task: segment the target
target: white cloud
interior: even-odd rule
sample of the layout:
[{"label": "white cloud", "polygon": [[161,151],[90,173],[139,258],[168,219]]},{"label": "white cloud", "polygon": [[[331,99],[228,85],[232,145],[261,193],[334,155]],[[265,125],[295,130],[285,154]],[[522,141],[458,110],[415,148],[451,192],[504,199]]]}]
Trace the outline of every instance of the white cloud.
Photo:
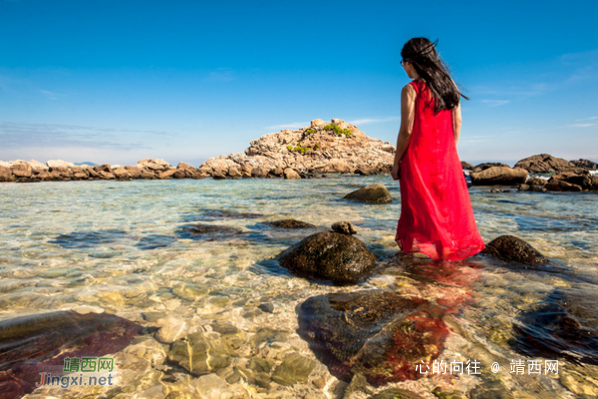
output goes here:
[{"label": "white cloud", "polygon": [[266,129],[271,130],[289,129],[298,128],[302,128],[306,126],[310,126],[310,122],[292,122],[294,123],[289,123],[271,126],[266,127]]},{"label": "white cloud", "polygon": [[358,119],[348,122],[355,125],[361,125],[373,123],[380,123],[393,121],[398,120],[401,118],[397,116],[390,116],[392,117],[380,118],[366,118]]},{"label": "white cloud", "polygon": [[576,124],[569,125],[569,127],[584,128],[590,127],[594,127],[598,126],[598,124],[594,123],[580,123]]}]

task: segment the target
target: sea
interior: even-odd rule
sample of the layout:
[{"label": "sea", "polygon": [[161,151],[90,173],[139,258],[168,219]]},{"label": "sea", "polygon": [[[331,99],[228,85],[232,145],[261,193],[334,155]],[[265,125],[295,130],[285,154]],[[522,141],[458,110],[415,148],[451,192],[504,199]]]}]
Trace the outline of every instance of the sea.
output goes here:
[{"label": "sea", "polygon": [[[133,342],[134,350],[126,350],[128,361],[120,366],[124,376],[115,387],[41,387],[24,397],[131,397],[166,397],[255,398],[301,397],[310,398],[343,398],[349,382],[337,379],[298,334],[297,307],[312,296],[341,292],[392,290],[455,305],[445,318],[450,331],[438,360],[446,364],[476,362],[481,374],[458,368],[441,373],[431,370],[421,378],[353,391],[351,398],[365,398],[389,388],[405,389],[431,399],[438,390],[474,397],[555,398],[597,397],[598,393],[598,310],[598,192],[567,193],[518,192],[516,188],[502,187],[503,192],[490,192],[490,187],[470,187],[469,192],[478,228],[486,244],[501,235],[513,235],[526,241],[550,260],[547,265],[531,266],[480,255],[446,266],[422,256],[399,256],[394,236],[401,205],[399,184],[386,175],[371,176],[329,175],[324,178],[293,180],[280,179],[88,181],[0,184],[0,322],[22,316],[87,307],[123,317],[144,326],[147,339]],[[168,344],[158,344],[152,337],[157,324],[146,315],[159,313],[185,321],[190,330],[214,334],[213,322],[226,322],[242,332],[244,347],[233,358],[231,366],[248,364],[254,357],[269,358],[277,366],[291,351],[313,360],[316,365],[308,378],[289,387],[272,382],[261,386],[244,381],[228,382],[222,373],[200,385],[181,369],[168,373]],[[349,221],[356,227],[357,237],[377,256],[378,266],[354,286],[341,286],[294,276],[278,264],[276,256],[308,235],[327,230],[336,221]],[[372,183],[383,183],[390,191],[394,202],[382,205],[361,204],[342,200],[347,193]],[[275,229],[266,222],[293,218],[316,226],[306,230]],[[252,336],[265,329],[285,332],[278,340],[252,345]],[[189,234],[189,225],[216,226],[201,236]]]}]

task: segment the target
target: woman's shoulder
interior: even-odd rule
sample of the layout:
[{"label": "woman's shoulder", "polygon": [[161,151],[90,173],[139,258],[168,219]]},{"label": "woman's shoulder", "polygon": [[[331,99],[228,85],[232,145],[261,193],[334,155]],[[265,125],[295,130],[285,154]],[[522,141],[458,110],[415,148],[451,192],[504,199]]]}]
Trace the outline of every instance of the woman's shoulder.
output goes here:
[{"label": "woman's shoulder", "polygon": [[416,82],[414,80],[406,85],[402,88],[402,95],[409,97],[415,97],[419,91],[419,88]]}]

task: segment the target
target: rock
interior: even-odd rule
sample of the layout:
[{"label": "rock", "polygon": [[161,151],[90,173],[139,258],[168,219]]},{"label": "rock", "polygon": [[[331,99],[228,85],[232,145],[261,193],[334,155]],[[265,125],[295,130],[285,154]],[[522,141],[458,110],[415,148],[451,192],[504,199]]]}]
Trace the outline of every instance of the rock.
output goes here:
[{"label": "rock", "polygon": [[158,341],[163,343],[170,344],[180,339],[187,334],[187,323],[180,319],[173,317],[169,317],[164,321],[164,325],[156,333],[155,337]]},{"label": "rock", "polygon": [[538,186],[544,186],[547,184],[547,180],[546,180],[539,178],[534,178],[529,180],[525,183],[531,186],[537,185]]},{"label": "rock", "polygon": [[531,186],[527,184],[520,184],[518,188],[518,191],[529,191],[531,188]]},{"label": "rock", "polygon": [[196,169],[193,166],[187,163],[183,162],[179,162],[178,166],[177,164],[177,169]]},{"label": "rock", "polygon": [[33,173],[38,174],[42,172],[49,172],[49,167],[46,165],[42,163],[32,159],[28,162],[31,166]]},{"label": "rock", "polygon": [[194,224],[192,225],[187,225],[182,227],[176,232],[179,238],[196,240],[201,241],[223,241],[243,234],[242,230],[233,227],[216,225],[198,224]]},{"label": "rock", "polygon": [[9,167],[3,166],[0,165],[0,182],[9,182],[14,180],[11,169]]},{"label": "rock", "polygon": [[376,257],[361,241],[351,236],[326,231],[309,236],[297,244],[289,248],[277,256],[281,265],[300,277],[328,279],[337,284],[355,284],[359,277],[367,273],[376,263]]},{"label": "rock", "polygon": [[139,178],[144,179],[155,179],[156,177],[155,173],[152,171],[148,169],[141,169],[139,176]]},{"label": "rock", "polygon": [[287,179],[291,180],[292,179],[301,179],[301,176],[295,170],[290,168],[286,168],[283,172],[284,178]]},{"label": "rock", "polygon": [[252,169],[251,174],[252,177],[257,178],[265,178],[268,174],[269,170],[266,169],[261,167],[257,167],[257,168]]},{"label": "rock", "polygon": [[230,357],[224,350],[220,341],[209,338],[202,332],[198,332],[189,335],[186,337],[173,343],[168,355],[169,360],[178,364],[195,376],[199,376],[211,373],[230,365],[231,361]]},{"label": "rock", "polygon": [[309,375],[316,365],[315,361],[297,353],[292,353],[284,358],[283,362],[275,369],[272,375],[272,380],[277,383],[284,386],[291,386],[297,383],[306,383]]},{"label": "rock", "polygon": [[449,330],[443,320],[444,312],[438,307],[423,299],[410,296],[404,296],[396,292],[374,291],[364,291],[349,293],[336,293],[311,297],[301,304],[298,310],[300,336],[305,339],[318,359],[327,366],[331,374],[343,381],[349,382],[354,374],[362,374],[372,386],[379,386],[392,382],[418,379],[425,375],[418,372],[415,366],[422,363],[431,367],[432,362],[442,353]]},{"label": "rock", "polygon": [[388,190],[382,183],[376,183],[352,192],[343,197],[344,199],[357,202],[376,204],[384,204],[392,202],[392,198]]},{"label": "rock", "polygon": [[425,399],[424,397],[416,393],[402,389],[398,388],[391,388],[382,391],[370,397],[369,399]]},{"label": "rock", "polygon": [[300,229],[315,228],[316,226],[312,224],[300,221],[293,219],[283,219],[285,220],[280,220],[268,222],[263,223],[278,228],[291,229]]},{"label": "rock", "polygon": [[223,392],[225,392],[229,386],[227,382],[217,375],[215,374],[208,374],[193,380],[191,384],[195,387],[199,394],[201,399],[221,399],[223,396]]},{"label": "rock", "polygon": [[585,159],[581,159],[577,160],[573,160],[568,162],[576,167],[581,168],[582,168],[586,170],[594,171],[598,170],[598,164],[592,161]]},{"label": "rock", "polygon": [[112,167],[111,169],[111,165],[107,164],[101,164],[103,165],[98,165],[93,167],[94,170],[99,173],[102,172],[104,172],[111,173]]},{"label": "rock", "polygon": [[[124,168],[128,173],[131,179],[137,179],[141,178],[142,173],[142,169],[140,167],[134,166],[125,166]],[[152,176],[153,178],[153,174],[152,172]]]},{"label": "rock", "polygon": [[287,331],[277,330],[267,327],[261,329],[252,337],[251,341],[252,345],[258,347],[261,343],[286,342],[291,334]]},{"label": "rock", "polygon": [[577,192],[581,192],[583,188],[577,185],[569,183],[563,180],[557,179],[552,179],[543,187],[549,191],[554,191]]},{"label": "rock", "polygon": [[14,161],[11,165],[11,169],[12,173],[15,177],[20,178],[26,179],[32,176],[33,173],[32,168],[27,162],[22,160],[17,160],[19,161]]},{"label": "rock", "polygon": [[583,291],[572,288],[556,288],[540,302],[533,303],[519,316],[513,324],[513,328],[517,335],[510,343],[516,351],[531,358],[541,357],[554,360],[563,358],[576,364],[583,363],[598,366],[598,312],[596,306],[598,302],[598,296],[595,292]]},{"label": "rock", "polygon": [[9,397],[20,397],[35,390],[35,382],[40,381],[40,372],[46,372],[63,363],[65,358],[98,357],[115,353],[125,348],[141,330],[140,326],[130,321],[111,314],[93,312],[81,314],[71,311],[59,311],[49,313],[18,317],[0,322],[0,347],[4,348],[0,353],[0,362],[2,369],[0,376],[0,393],[10,393]]},{"label": "rock", "polygon": [[524,169],[531,173],[550,173],[573,172],[580,172],[584,169],[575,166],[564,159],[554,157],[548,154],[538,154],[521,160],[516,163],[514,167]]},{"label": "rock", "polygon": [[72,163],[60,160],[50,160],[45,163],[48,167],[50,172],[55,171],[53,170],[62,171],[69,169],[73,166],[76,166]]},{"label": "rock", "polygon": [[178,179],[183,179],[187,177],[186,170],[184,169],[179,169],[177,168],[175,172],[172,175],[173,178]]},{"label": "rock", "polygon": [[525,183],[528,173],[526,170],[518,168],[511,169],[510,167],[493,166],[483,171],[470,173],[470,177],[473,185],[517,185]]},{"label": "rock", "polygon": [[463,161],[461,161],[462,169],[465,170],[473,171],[475,168],[475,166],[467,162]]},{"label": "rock", "polygon": [[177,172],[177,169],[175,168],[167,168],[169,169],[164,169],[160,172],[158,172],[158,176],[157,174],[158,179],[171,179],[173,175]]},{"label": "rock", "polygon": [[273,169],[269,172],[270,177],[282,177],[283,175],[283,169],[279,167],[277,167]]},{"label": "rock", "polygon": [[335,223],[331,225],[332,230],[340,234],[351,235],[355,234],[358,232],[355,228],[350,222],[346,221],[341,221]]},{"label": "rock", "polygon": [[128,170],[123,167],[119,167],[112,170],[112,174],[114,175],[117,180],[129,180],[131,179],[131,175],[129,174]]},{"label": "rock", "polygon": [[311,126],[312,128],[316,128],[323,127],[327,125],[328,124],[321,119],[316,119],[311,121]]},{"label": "rock", "polygon": [[147,169],[155,171],[162,171],[167,169],[170,168],[170,164],[167,162],[161,159],[144,159],[140,161],[138,161],[136,166]]},{"label": "rock", "polygon": [[274,307],[273,303],[269,302],[267,302],[259,305],[258,304],[258,308],[264,312],[269,313],[274,313]]},{"label": "rock", "polygon": [[242,176],[241,171],[236,167],[230,167],[228,171],[228,176],[234,179],[243,177]]},{"label": "rock", "polygon": [[102,171],[100,171],[99,174],[99,178],[104,180],[108,180],[115,179],[115,175],[113,173]]},{"label": "rock", "polygon": [[517,262],[532,266],[544,264],[548,262],[548,259],[538,251],[526,242],[517,237],[509,235],[504,235],[495,239],[488,243],[482,253],[491,255],[507,262]]},{"label": "rock", "polygon": [[473,168],[473,172],[479,172],[483,171],[492,167],[501,167],[510,168],[510,166],[506,164],[502,163],[496,163],[498,162],[492,163],[493,162],[489,163],[485,163],[479,164],[474,167]]},{"label": "rock", "polygon": [[468,392],[468,397],[472,399],[509,399],[513,398],[508,389],[503,383],[498,380],[487,380],[477,386]]}]

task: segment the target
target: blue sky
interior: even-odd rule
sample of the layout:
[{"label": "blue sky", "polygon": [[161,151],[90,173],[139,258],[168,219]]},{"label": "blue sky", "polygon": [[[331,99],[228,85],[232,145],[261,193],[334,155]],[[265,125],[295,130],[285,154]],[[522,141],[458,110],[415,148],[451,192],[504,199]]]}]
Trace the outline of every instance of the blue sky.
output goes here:
[{"label": "blue sky", "polygon": [[567,159],[587,158],[598,162],[598,3],[594,1],[422,1],[274,1],[0,0],[0,160],[28,159],[121,164],[134,164],[142,158],[158,157],[175,164],[182,160],[197,165],[209,157],[243,151],[254,138],[284,128],[305,126],[313,119],[340,118],[358,125],[367,135],[395,143],[400,120],[400,89],[409,81],[399,64],[401,47],[410,37],[421,36],[439,40],[438,50],[471,101],[463,102],[463,128],[458,150],[463,161],[514,161],[543,151]]}]

